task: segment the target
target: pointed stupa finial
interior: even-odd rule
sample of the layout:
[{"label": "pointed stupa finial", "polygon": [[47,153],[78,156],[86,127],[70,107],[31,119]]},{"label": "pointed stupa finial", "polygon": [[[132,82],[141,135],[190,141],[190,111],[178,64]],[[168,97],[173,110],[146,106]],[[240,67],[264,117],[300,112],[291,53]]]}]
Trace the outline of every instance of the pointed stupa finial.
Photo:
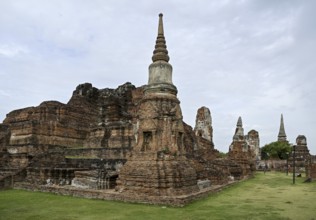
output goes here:
[{"label": "pointed stupa finial", "polygon": [[286,133],[285,132],[284,125],[283,114],[281,114],[280,128],[279,131],[278,137],[278,141],[287,141]]},{"label": "pointed stupa finial", "polygon": [[242,127],[242,120],[240,115],[237,122],[237,127]]},{"label": "pointed stupa finial", "polygon": [[153,62],[158,61],[163,61],[168,62],[169,60],[168,52],[167,50],[166,41],[164,36],[163,21],[162,19],[163,15],[164,14],[160,13],[159,16],[158,35],[156,41],[155,49],[153,52],[152,60]]},{"label": "pointed stupa finial", "polygon": [[242,125],[242,120],[240,115],[237,122],[237,125],[234,136],[233,135],[233,140],[243,140],[244,138],[244,131]]}]

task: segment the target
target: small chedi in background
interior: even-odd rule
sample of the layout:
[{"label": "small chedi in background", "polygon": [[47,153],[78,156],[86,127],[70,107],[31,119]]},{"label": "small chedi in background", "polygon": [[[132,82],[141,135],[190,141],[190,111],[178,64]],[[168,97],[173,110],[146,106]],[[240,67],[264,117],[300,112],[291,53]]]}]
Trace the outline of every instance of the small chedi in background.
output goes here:
[{"label": "small chedi in background", "polygon": [[287,137],[285,131],[284,125],[283,114],[281,114],[280,129],[279,127],[278,140],[280,142],[288,142],[287,139]]},{"label": "small chedi in background", "polygon": [[269,170],[274,170],[278,171],[291,172],[295,171],[298,176],[305,176],[301,174],[306,172],[306,178],[309,178],[310,168],[313,167],[313,156],[310,155],[307,145],[306,137],[303,135],[299,135],[296,139],[296,144],[292,144],[287,140],[287,136],[285,130],[283,114],[281,114],[280,126],[277,141],[267,144],[261,148],[261,161],[258,161],[257,166],[257,170],[262,170],[266,167]]}]

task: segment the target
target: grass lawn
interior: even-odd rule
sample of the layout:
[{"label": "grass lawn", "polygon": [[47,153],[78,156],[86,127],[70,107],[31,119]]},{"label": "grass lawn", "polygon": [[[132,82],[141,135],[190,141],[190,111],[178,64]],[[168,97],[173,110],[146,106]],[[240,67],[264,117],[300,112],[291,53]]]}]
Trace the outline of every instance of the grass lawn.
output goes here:
[{"label": "grass lawn", "polygon": [[271,220],[282,219],[307,220],[316,219],[316,182],[310,183],[302,183],[304,178],[297,178],[295,186],[292,183],[291,175],[287,176],[283,173],[268,172],[264,175],[263,173],[257,173],[255,178],[239,183],[226,189],[221,192],[190,204],[182,208],[175,208],[169,207],[138,204],[131,204],[118,202],[94,200],[70,197],[38,192],[31,192],[20,190],[14,190],[0,191],[0,220],[31,219],[29,220],[42,219],[48,220],[51,219],[61,220],[82,219],[144,219],[148,220],[153,219],[179,219],[183,220],[188,219],[230,219],[234,220],[241,219],[264,219]]}]

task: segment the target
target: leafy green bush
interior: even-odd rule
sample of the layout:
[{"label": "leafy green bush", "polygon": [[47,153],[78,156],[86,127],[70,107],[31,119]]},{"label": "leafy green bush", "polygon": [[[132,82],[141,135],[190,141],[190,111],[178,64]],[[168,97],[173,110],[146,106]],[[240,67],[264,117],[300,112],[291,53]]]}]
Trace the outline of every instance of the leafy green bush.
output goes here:
[{"label": "leafy green bush", "polygon": [[262,159],[279,159],[283,160],[288,158],[288,156],[291,152],[292,149],[290,144],[287,142],[281,142],[278,141],[267,144],[261,148],[261,155]]}]

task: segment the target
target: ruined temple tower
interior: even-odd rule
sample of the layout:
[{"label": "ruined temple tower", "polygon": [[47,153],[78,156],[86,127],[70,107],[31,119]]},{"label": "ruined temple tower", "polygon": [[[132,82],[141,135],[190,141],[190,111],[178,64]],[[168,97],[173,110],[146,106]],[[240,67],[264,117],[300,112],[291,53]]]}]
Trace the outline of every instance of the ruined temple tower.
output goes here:
[{"label": "ruined temple tower", "polygon": [[303,135],[298,135],[298,137],[296,139],[296,158],[301,160],[305,160],[306,161],[310,156],[309,150],[307,144],[307,140],[305,136]]},{"label": "ruined temple tower", "polygon": [[210,141],[213,145],[213,134],[212,121],[211,114],[209,109],[203,106],[204,107],[199,108],[197,112],[196,118],[194,131],[196,136],[198,136]]},{"label": "ruined temple tower", "polygon": [[172,82],[172,67],[169,63],[169,58],[164,35],[163,20],[163,15],[159,14],[158,34],[155,47],[152,58],[152,62],[149,66],[149,75],[148,84],[145,86],[143,96],[139,103],[136,115],[135,130],[137,138],[136,144],[133,149],[131,156],[121,170],[119,176],[117,188],[124,193],[135,192],[141,195],[158,196],[168,196],[189,194],[197,190],[197,181],[196,172],[191,163],[185,156],[184,141],[184,125],[182,119],[182,114],[179,101],[177,97],[177,89]]},{"label": "ruined temple tower", "polygon": [[138,113],[139,124],[138,137],[138,142],[135,148],[141,151],[157,151],[162,150],[177,151],[181,152],[183,147],[183,138],[184,130],[182,120],[182,115],[177,96],[177,89],[172,82],[172,66],[168,63],[169,59],[168,52],[166,48],[166,44],[163,27],[162,14],[160,14],[159,19],[158,34],[155,47],[152,58],[153,63],[149,67],[149,76],[148,83],[144,90],[144,96],[139,106]]},{"label": "ruined temple tower", "polygon": [[246,152],[248,151],[248,147],[247,143],[245,139],[243,125],[242,126],[242,121],[241,117],[239,117],[237,123],[234,136],[233,137],[233,141],[230,146],[229,149],[229,153],[237,152],[241,151],[242,152]]},{"label": "ruined temple tower", "polygon": [[244,140],[244,131],[242,123],[242,120],[240,116],[239,116],[236,127],[235,133],[233,137],[233,140],[240,140],[240,141]]},{"label": "ruined temple tower", "polygon": [[278,141],[281,142],[287,142],[287,138],[284,127],[283,114],[281,114],[280,129],[279,128]]},{"label": "ruined temple tower", "polygon": [[243,170],[243,175],[247,175],[251,174],[254,168],[254,160],[255,158],[254,153],[250,146],[248,144],[244,135],[244,131],[241,117],[239,117],[237,123],[235,133],[233,137],[233,140],[229,148],[228,157],[230,159],[242,166]]},{"label": "ruined temple tower", "polygon": [[260,160],[260,143],[259,132],[255,130],[253,130],[253,129],[249,131],[247,135],[245,135],[245,138],[247,142],[250,147],[251,151],[252,149],[254,153],[256,157],[256,158]]}]

